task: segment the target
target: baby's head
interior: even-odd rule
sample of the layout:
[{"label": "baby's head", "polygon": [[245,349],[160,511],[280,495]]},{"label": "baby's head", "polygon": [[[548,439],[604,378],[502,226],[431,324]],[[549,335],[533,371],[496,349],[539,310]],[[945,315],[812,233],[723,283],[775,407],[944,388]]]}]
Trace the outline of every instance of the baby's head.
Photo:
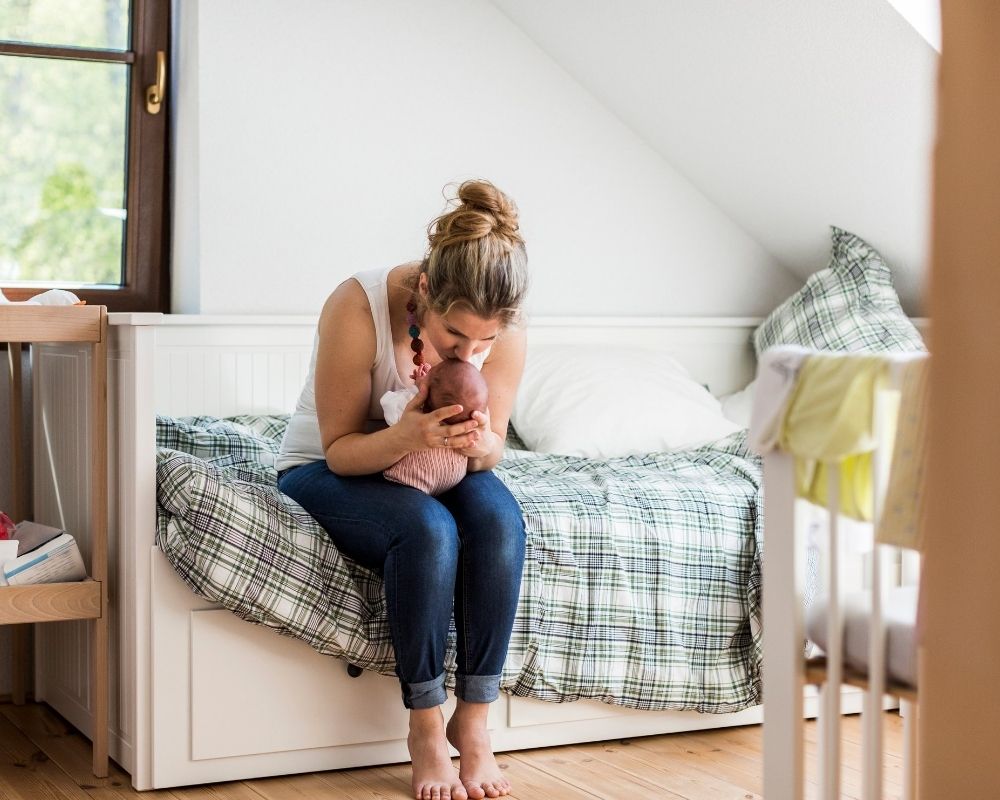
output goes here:
[{"label": "baby's head", "polygon": [[428,393],[424,408],[428,411],[459,403],[463,408],[462,412],[443,421],[448,424],[453,424],[470,419],[473,411],[486,411],[489,391],[486,382],[477,368],[468,362],[455,359],[446,359],[431,368],[427,375]]}]

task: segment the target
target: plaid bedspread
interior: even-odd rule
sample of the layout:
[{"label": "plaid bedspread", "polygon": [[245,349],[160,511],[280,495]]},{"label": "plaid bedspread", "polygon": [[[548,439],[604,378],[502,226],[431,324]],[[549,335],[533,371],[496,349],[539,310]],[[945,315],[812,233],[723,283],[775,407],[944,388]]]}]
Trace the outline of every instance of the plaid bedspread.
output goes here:
[{"label": "plaid bedspread", "polygon": [[[589,698],[636,709],[670,709],[725,713],[760,702],[761,631],[759,623],[763,509],[760,460],[746,449],[743,433],[695,450],[600,460],[529,453],[509,439],[507,456],[495,470],[521,504],[527,527],[527,550],[519,605],[501,685],[506,692],[555,702]],[[158,545],[183,579],[200,596],[218,602],[244,619],[305,641],[318,651],[383,674],[395,674],[381,578],[341,556],[312,517],[275,487],[274,460],[287,417],[162,418],[158,419]],[[453,686],[455,631],[450,633],[447,685]]]}]

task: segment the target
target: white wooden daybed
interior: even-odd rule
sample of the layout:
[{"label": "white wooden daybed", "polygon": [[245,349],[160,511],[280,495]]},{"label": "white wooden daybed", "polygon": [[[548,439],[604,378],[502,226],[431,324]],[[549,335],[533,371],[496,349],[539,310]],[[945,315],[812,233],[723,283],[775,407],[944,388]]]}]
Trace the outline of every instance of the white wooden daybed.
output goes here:
[{"label": "white wooden daybed", "polygon": [[[405,744],[406,718],[395,679],[368,673],[351,679],[343,662],[320,655],[305,644],[249,624],[191,593],[156,546],[155,415],[278,413],[292,410],[308,365],[316,320],[310,317],[223,317],[112,313],[109,374],[110,427],[112,663],[111,756],[131,773],[134,788],[145,789],[409,760]],[[87,543],[87,436],[75,420],[86,419],[87,350],[52,344],[35,349],[35,519],[57,521]],[[663,347],[718,396],[745,387],[755,372],[749,336],[757,319],[545,318],[531,320],[531,342],[613,343]],[[761,722],[761,707],[728,714],[631,710],[592,701],[557,704],[503,694],[491,709],[490,726],[497,751]],[[36,694],[87,734],[92,727],[87,698],[88,642],[82,622],[47,626],[36,633]],[[844,712],[860,710],[859,700],[847,697]],[[816,713],[812,699],[806,702],[807,716]]]}]

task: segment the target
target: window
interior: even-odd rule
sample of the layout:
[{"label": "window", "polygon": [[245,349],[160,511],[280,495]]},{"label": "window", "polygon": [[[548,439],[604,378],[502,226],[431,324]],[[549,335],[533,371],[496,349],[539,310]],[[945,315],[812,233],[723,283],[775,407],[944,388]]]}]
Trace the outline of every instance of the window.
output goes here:
[{"label": "window", "polygon": [[23,300],[51,286],[69,289],[89,303],[101,303],[116,311],[168,310],[167,103],[164,91],[159,106],[146,104],[151,86],[165,86],[169,46],[169,0],[3,0],[0,4],[0,196],[0,286],[9,300]]}]

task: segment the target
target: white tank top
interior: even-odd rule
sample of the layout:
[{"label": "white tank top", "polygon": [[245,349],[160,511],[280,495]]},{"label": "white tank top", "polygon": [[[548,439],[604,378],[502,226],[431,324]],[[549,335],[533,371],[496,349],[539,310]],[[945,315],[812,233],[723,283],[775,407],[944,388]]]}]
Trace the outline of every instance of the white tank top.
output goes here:
[{"label": "white tank top", "polygon": [[[397,368],[393,344],[389,313],[387,279],[393,267],[386,269],[376,269],[360,272],[352,276],[364,289],[371,309],[376,336],[376,354],[371,370],[371,395],[369,405],[369,430],[375,430],[385,425],[380,399],[387,391],[397,391],[413,384],[411,380],[404,381]],[[315,398],[315,374],[319,336],[317,330],[306,380],[283,438],[275,466],[279,471],[290,467],[325,459],[319,427]],[[471,357],[470,362],[480,370],[490,351],[488,349]]]}]

